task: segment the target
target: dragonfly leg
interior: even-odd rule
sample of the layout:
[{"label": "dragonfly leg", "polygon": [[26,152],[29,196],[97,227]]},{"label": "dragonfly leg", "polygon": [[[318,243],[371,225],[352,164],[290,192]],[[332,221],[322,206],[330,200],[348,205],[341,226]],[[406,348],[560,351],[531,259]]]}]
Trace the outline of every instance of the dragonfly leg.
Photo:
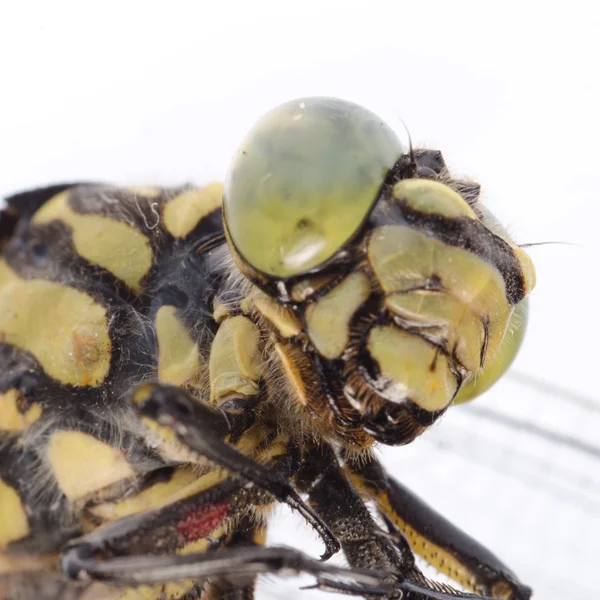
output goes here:
[{"label": "dragonfly leg", "polygon": [[486,548],[448,521],[404,486],[388,475],[378,461],[372,460],[359,464],[350,462],[347,466],[349,477],[357,489],[374,499],[390,531],[403,533],[415,552],[420,555],[438,570],[466,588],[478,593],[508,600],[529,600],[532,590],[520,582],[514,573]]},{"label": "dragonfly leg", "polygon": [[198,401],[181,388],[158,383],[141,385],[134,394],[134,405],[142,419],[154,426],[155,430],[166,439],[174,435],[185,448],[189,459],[200,462],[205,458],[236,476],[248,481],[270,494],[277,500],[285,503],[299,512],[318,533],[325,543],[326,550],[322,558],[326,559],[339,550],[339,542],[322,520],[300,497],[289,480],[284,470],[262,465],[246,455],[225,440],[230,428],[229,422],[224,412],[206,403]]},{"label": "dragonfly leg", "polygon": [[[299,482],[308,493],[310,503],[340,540],[346,558],[353,568],[373,570],[386,573],[385,583],[405,600],[460,600],[489,598],[489,596],[461,592],[447,585],[430,580],[419,569],[409,542],[401,532],[394,530],[388,533],[382,530],[372,517],[356,489],[348,479],[345,469],[340,466],[332,450],[320,445],[305,457],[303,470],[299,473]],[[387,597],[395,597],[389,591]]]}]

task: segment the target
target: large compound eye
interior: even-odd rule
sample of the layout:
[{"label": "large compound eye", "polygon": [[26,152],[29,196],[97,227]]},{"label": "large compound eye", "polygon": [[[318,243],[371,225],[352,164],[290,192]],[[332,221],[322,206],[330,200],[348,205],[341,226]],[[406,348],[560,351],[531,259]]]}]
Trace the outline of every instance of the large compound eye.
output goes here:
[{"label": "large compound eye", "polygon": [[236,154],[225,185],[224,198],[224,216],[230,238],[243,260],[256,270],[270,276],[284,279],[309,272],[336,254],[360,228],[375,202],[388,171],[404,153],[402,144],[392,129],[373,113],[355,104],[340,99],[315,97],[297,100],[281,105],[265,115],[248,134]]}]

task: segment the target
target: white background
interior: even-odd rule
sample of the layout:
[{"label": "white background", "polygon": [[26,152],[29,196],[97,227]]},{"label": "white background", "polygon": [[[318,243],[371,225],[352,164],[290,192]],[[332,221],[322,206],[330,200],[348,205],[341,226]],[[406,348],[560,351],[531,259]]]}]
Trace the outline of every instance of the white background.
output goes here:
[{"label": "white background", "polygon": [[[535,598],[581,600],[596,596],[600,527],[599,418],[598,379],[600,218],[598,173],[600,20],[594,2],[443,2],[411,0],[355,2],[300,1],[180,2],[0,2],[0,196],[43,183],[84,179],[134,183],[177,184],[223,178],[232,151],[255,117],[278,102],[304,95],[338,95],[403,118],[416,143],[442,149],[449,166],[482,182],[487,203],[521,243],[552,241],[573,243],[542,246],[530,249],[538,268],[538,285],[533,295],[529,336],[511,375],[471,408],[458,410],[411,447],[384,450],[384,458],[389,467],[431,503],[498,553],[537,591]],[[311,531],[284,511],[272,527],[271,542],[301,546],[315,555],[321,550]],[[261,584],[261,597],[327,598],[318,591],[296,592],[298,580],[270,580]],[[536,424],[542,434],[491,423],[477,407]],[[595,446],[575,448],[566,440],[543,441],[549,430]],[[555,387],[541,390],[540,381]]]}]

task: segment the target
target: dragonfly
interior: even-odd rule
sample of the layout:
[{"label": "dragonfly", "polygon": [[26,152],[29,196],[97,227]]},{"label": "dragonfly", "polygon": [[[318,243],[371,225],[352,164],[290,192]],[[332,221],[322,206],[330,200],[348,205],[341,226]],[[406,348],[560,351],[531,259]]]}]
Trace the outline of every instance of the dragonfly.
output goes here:
[{"label": "dragonfly", "polygon": [[[262,117],[241,143],[224,184],[165,189],[65,183],[11,195],[0,220],[0,437],[0,588],[6,598],[176,598],[251,598],[259,575],[303,572],[314,577],[316,589],[360,596],[433,600],[479,598],[527,600],[532,590],[497,556],[422,500],[385,468],[374,452],[376,444],[416,447],[416,440],[444,416],[477,397],[504,375],[523,341],[529,294],[536,284],[533,262],[479,201],[479,184],[452,177],[439,150],[406,148],[392,129],[375,114],[356,104],[335,98],[305,98],[283,104]],[[265,546],[269,512],[277,504],[287,505],[309,525],[323,543],[321,561],[288,546]],[[416,554],[452,580],[447,584],[425,574]],[[344,568],[327,560],[341,551],[349,564]]]}]

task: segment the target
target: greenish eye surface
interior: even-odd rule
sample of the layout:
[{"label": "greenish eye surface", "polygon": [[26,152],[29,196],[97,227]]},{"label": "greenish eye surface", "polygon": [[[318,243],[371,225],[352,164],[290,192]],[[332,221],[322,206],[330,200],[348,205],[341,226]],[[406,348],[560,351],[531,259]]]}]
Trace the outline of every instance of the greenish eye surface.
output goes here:
[{"label": "greenish eye surface", "polygon": [[486,364],[481,372],[462,387],[454,399],[454,405],[470,401],[486,391],[500,379],[508,369],[514,360],[523,342],[527,324],[529,302],[527,297],[515,307],[504,341],[494,356]]},{"label": "greenish eye surface", "polygon": [[332,257],[358,230],[372,207],[388,171],[404,153],[403,146],[394,131],[372,112],[351,102],[333,98],[316,97],[296,100],[279,106],[263,116],[246,137],[235,155],[224,189],[224,217],[230,237],[241,257],[255,269],[267,275],[283,279],[306,273]]}]

